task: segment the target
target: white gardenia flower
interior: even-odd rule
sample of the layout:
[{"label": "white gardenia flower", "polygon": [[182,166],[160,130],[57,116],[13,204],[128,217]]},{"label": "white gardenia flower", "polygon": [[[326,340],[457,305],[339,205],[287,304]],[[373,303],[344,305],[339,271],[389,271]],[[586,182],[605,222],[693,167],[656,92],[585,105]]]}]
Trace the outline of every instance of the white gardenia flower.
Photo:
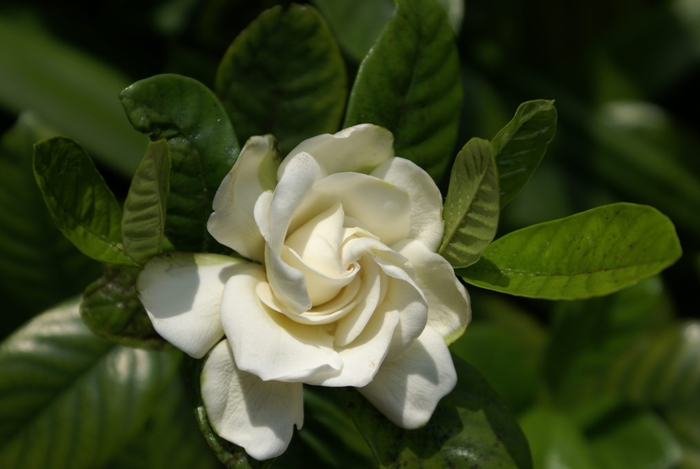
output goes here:
[{"label": "white gardenia flower", "polygon": [[216,193],[208,228],[212,236],[252,262],[220,255],[172,253],[149,260],[138,280],[138,293],[158,333],[189,355],[199,359],[211,350],[201,377],[202,396],[211,425],[220,436],[244,448],[254,459],[268,459],[282,454],[291,440],[294,425],[301,429],[303,421],[302,383],[325,386],[353,386],[397,426],[413,430],[428,422],[439,400],[455,387],[456,375],[447,344],[461,335],[470,319],[469,297],[448,262],[435,252],[443,236],[442,197],[430,176],[412,162],[393,155],[393,135],[384,128],[363,123],[334,134],[321,135],[300,143],[282,162],[273,136],[251,137]]}]

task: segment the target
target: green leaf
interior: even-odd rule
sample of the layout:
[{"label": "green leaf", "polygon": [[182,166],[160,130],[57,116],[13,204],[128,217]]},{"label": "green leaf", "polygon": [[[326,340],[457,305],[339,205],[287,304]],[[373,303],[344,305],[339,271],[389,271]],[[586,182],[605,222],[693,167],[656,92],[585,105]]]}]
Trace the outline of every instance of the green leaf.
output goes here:
[{"label": "green leaf", "polygon": [[500,193],[500,208],[504,207],[525,185],[539,165],[556,131],[557,114],[554,101],[537,100],[526,102],[520,105],[513,119],[502,129],[498,133],[491,142],[492,147],[498,169]]},{"label": "green leaf", "polygon": [[423,168],[436,180],[440,180],[449,162],[456,141],[463,93],[458,55],[452,32],[445,12],[435,0],[398,0],[395,15],[385,27],[376,43],[360,66],[350,97],[344,127],[364,123],[372,123],[387,128],[395,137],[394,147],[397,155],[411,160]]},{"label": "green leaf", "polygon": [[79,315],[77,302],[73,301],[37,317],[0,345],[0,466],[6,469],[89,469],[102,466],[116,455],[142,428],[155,404],[159,402],[176,373],[181,355],[177,353],[152,352],[117,346],[94,335],[85,327]]},{"label": "green leaf", "polygon": [[136,263],[143,264],[149,259],[162,251],[166,214],[166,202],[169,191],[169,182],[171,163],[168,144],[164,139],[150,143],[147,152],[135,173],[125,202],[121,228],[123,245],[126,252]]},{"label": "green leaf", "polygon": [[158,75],[135,83],[121,92],[120,98],[130,121],[137,130],[149,134],[152,140],[164,139],[168,141],[172,163],[167,209],[165,234],[177,250],[189,252],[222,252],[226,249],[218,244],[207,231],[207,222],[212,209],[213,199],[224,177],[234,164],[240,150],[238,142],[223,107],[214,94],[198,81],[177,75]]},{"label": "green leaf", "polygon": [[38,22],[8,15],[6,10],[0,17],[0,61],[3,65],[0,69],[0,104],[6,109],[17,112],[29,109],[37,113],[41,119],[64,135],[79,141],[101,162],[130,177],[138,165],[145,139],[130,128],[119,105],[117,94],[129,83],[128,78],[109,66],[90,57],[56,38],[40,27]]},{"label": "green leaf", "polygon": [[588,446],[583,436],[573,423],[564,415],[549,409],[536,407],[521,418],[520,423],[526,435],[531,447],[535,468],[540,469],[599,469],[594,463]]},{"label": "green leaf", "polygon": [[683,454],[683,459],[678,469],[696,469],[700,468],[700,407],[697,400],[685,406],[680,406],[668,411],[665,415],[666,420],[668,424],[682,448]]},{"label": "green leaf", "polygon": [[47,128],[32,114],[26,113],[21,115],[17,122],[0,140],[0,295],[3,299],[4,314],[0,314],[0,337],[4,337],[34,314],[81,292],[87,284],[100,275],[100,265],[79,252],[58,230],[49,213],[34,179],[32,168],[33,145],[37,140],[56,134],[53,130]]},{"label": "green leaf", "polygon": [[56,137],[36,143],[34,158],[34,174],[47,206],[55,223],[61,231],[78,249],[91,258],[107,263],[136,266],[137,264],[126,254],[121,243],[121,223],[122,213],[117,201],[85,151],[76,143],[69,139],[61,137]]},{"label": "green leaf", "polygon": [[681,248],[673,225],[667,217],[651,207],[624,203],[618,203],[597,208],[562,219],[536,225],[511,233],[491,243],[484,252],[479,262],[457,272],[465,281],[473,285],[514,295],[547,299],[578,299],[609,294],[657,273],[675,262],[681,256]]},{"label": "green leaf", "polygon": [[94,333],[113,342],[127,346],[158,350],[171,349],[170,344],[158,335],[139,299],[136,290],[136,281],[139,271],[135,268],[107,265],[103,276],[88,286],[84,293],[83,300],[80,306],[80,312],[84,322]]},{"label": "green leaf", "polygon": [[682,450],[668,427],[653,413],[646,411],[627,415],[614,422],[607,422],[604,430],[594,433],[591,437],[591,451],[597,462],[596,467],[602,469],[669,469],[676,468],[682,458]]},{"label": "green leaf", "polygon": [[183,381],[176,380],[163,393],[143,428],[117,455],[104,469],[216,469],[221,467],[199,431],[194,417],[190,411],[189,399]]},{"label": "green leaf", "polygon": [[254,135],[272,134],[277,138],[282,154],[286,154],[303,140],[320,134],[336,132],[339,128],[347,96],[347,81],[344,63],[333,37],[320,15],[310,6],[292,5],[286,12],[280,5],[264,12],[236,38],[226,53],[219,67],[215,89],[231,119],[238,137],[243,141]]},{"label": "green leaf", "polygon": [[390,422],[353,389],[345,388],[344,397],[356,425],[367,441],[376,459],[382,468],[405,467],[446,468],[472,468],[476,466],[482,469],[533,468],[527,442],[506,404],[488,384],[478,372],[459,358],[453,357],[458,376],[458,382],[455,389],[439,403],[431,419],[425,427],[417,430],[403,430]]},{"label": "green leaf", "polygon": [[312,2],[325,18],[343,50],[354,62],[358,63],[362,60],[378,38],[385,25],[392,17],[395,7],[391,0],[313,0]]},{"label": "green leaf", "polygon": [[207,357],[199,360],[185,356],[185,369],[193,410],[199,429],[210,447],[221,463],[228,469],[268,469],[276,459],[260,462],[247,455],[244,449],[220,437],[212,428],[201,396],[200,379],[201,373]]},{"label": "green leaf", "polygon": [[472,295],[473,318],[463,335],[450,346],[451,351],[477,369],[493,387],[508,403],[511,409],[516,413],[525,409],[534,401],[540,386],[539,371],[547,337],[542,327],[525,312],[501,297],[490,294],[485,297],[481,295]]},{"label": "green leaf", "polygon": [[458,154],[452,169],[447,197],[444,206],[443,217],[445,221],[445,229],[441,245],[438,251],[444,257],[456,268],[468,266],[477,262],[482,253],[495,236],[499,217],[499,197],[497,172],[489,143],[485,140],[472,138]]}]

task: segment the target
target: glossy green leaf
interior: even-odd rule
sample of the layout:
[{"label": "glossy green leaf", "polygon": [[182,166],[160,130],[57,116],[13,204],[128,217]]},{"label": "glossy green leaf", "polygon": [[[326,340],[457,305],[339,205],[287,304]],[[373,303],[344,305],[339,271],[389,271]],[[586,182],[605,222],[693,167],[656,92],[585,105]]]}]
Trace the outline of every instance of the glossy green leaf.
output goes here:
[{"label": "glossy green leaf", "polygon": [[17,122],[0,140],[0,295],[3,299],[5,313],[0,315],[0,337],[4,337],[32,315],[81,292],[87,284],[100,275],[100,265],[79,252],[58,230],[49,213],[34,179],[32,168],[33,144],[39,139],[54,135],[55,131],[46,127],[32,114],[25,113],[21,115]]},{"label": "glossy green leaf", "polygon": [[447,197],[444,206],[443,217],[445,221],[445,229],[441,245],[438,251],[444,257],[456,268],[469,266],[477,262],[482,253],[495,236],[499,217],[499,199],[498,176],[490,145],[486,140],[474,138],[469,141],[458,154],[452,169]]},{"label": "glossy green leaf", "polygon": [[122,266],[111,266],[107,265],[103,276],[98,279],[86,288],[80,308],[80,312],[84,322],[94,333],[104,338],[122,345],[142,348],[159,350],[171,348],[170,344],[158,335],[139,299],[136,290],[136,280],[140,269]]},{"label": "glossy green leaf", "polygon": [[215,241],[208,232],[206,226],[212,207],[213,198],[221,182],[234,163],[240,150],[239,145],[228,118],[221,104],[212,92],[196,80],[176,75],[159,75],[136,82],[121,92],[120,98],[130,121],[137,130],[149,134],[152,140],[167,139],[172,163],[167,209],[165,234],[177,250],[192,252],[220,252],[226,249]]},{"label": "glossy green leaf", "polygon": [[590,439],[591,445],[591,452],[597,463],[595,467],[602,469],[674,469],[682,460],[682,450],[671,432],[661,419],[651,412],[647,411],[624,416],[617,421],[607,423],[606,428],[593,434]]},{"label": "glossy green leaf", "polygon": [[213,429],[208,419],[206,410],[201,396],[200,379],[202,369],[207,358],[197,360],[185,356],[185,367],[191,403],[199,429],[211,449],[222,464],[228,469],[266,469],[272,466],[275,459],[260,462],[247,455],[244,449],[220,437]]},{"label": "glossy green leaf", "polygon": [[166,216],[166,203],[169,191],[169,184],[171,163],[168,144],[164,139],[149,144],[148,150],[137,170],[132,181],[124,206],[121,231],[124,250],[137,263],[142,264],[152,257],[160,253],[162,249]]},{"label": "glossy green leaf", "polygon": [[453,34],[444,11],[435,0],[399,0],[393,17],[385,27],[376,43],[362,62],[350,95],[344,127],[362,123],[372,123],[389,129],[395,137],[394,147],[397,155],[411,160],[423,168],[436,180],[440,180],[450,160],[456,140],[463,94],[458,56]]},{"label": "glossy green leaf", "polygon": [[450,346],[451,351],[477,369],[493,387],[508,403],[511,409],[516,413],[525,409],[534,401],[540,386],[539,370],[547,338],[546,333],[541,326],[524,311],[502,298],[494,295],[472,295],[473,318],[464,334]]},{"label": "glossy green leaf", "polygon": [[394,3],[390,0],[313,0],[312,2],[324,16],[343,51],[356,63],[360,63],[379,36],[386,23],[391,19],[395,8]]},{"label": "glossy green leaf", "polygon": [[436,0],[445,10],[447,14],[449,22],[456,36],[460,32],[463,20],[465,7],[465,0]]},{"label": "glossy green leaf", "polygon": [[104,469],[217,469],[221,466],[201,435],[190,409],[189,400],[184,384],[181,380],[174,380],[171,386],[166,389],[157,403],[143,428],[118,454]]},{"label": "glossy green leaf", "polygon": [[78,303],[74,301],[39,316],[6,340],[0,347],[0,466],[4,469],[89,469],[102,466],[115,456],[142,428],[155,404],[159,402],[175,375],[181,355],[177,353],[152,352],[117,346],[96,336],[86,328],[78,314]]},{"label": "glossy green leaf", "polygon": [[101,162],[127,176],[131,176],[136,168],[146,140],[130,128],[119,105],[117,95],[129,82],[127,77],[109,66],[94,59],[52,36],[35,22],[5,14],[0,14],[0,96],[0,105],[14,112],[32,110],[59,132],[80,142]]},{"label": "glossy green leaf", "polygon": [[681,248],[673,225],[669,219],[652,207],[623,203],[618,203],[597,208],[562,219],[536,225],[511,233],[490,244],[476,264],[457,272],[469,284],[514,295],[548,299],[580,299],[612,293],[659,272],[675,262],[681,256]]},{"label": "glossy green leaf", "polygon": [[532,452],[535,469],[600,469],[594,463],[588,446],[584,437],[576,426],[564,415],[555,411],[544,408],[534,408],[520,419],[520,423],[529,441]]},{"label": "glossy green leaf", "polygon": [[217,74],[215,90],[222,102],[241,142],[254,135],[272,134],[277,138],[282,154],[286,154],[303,140],[320,134],[336,132],[339,128],[347,96],[347,81],[344,63],[339,50],[327,26],[317,11],[308,6],[293,5],[285,12],[280,5],[264,12],[235,39],[223,58]]},{"label": "glossy green leaf", "polygon": [[391,423],[355,390],[346,388],[344,398],[356,425],[367,441],[376,459],[382,468],[405,467],[444,468],[458,469],[478,467],[482,469],[533,468],[528,443],[506,404],[489,385],[479,373],[459,358],[453,357],[458,376],[458,382],[455,389],[439,403],[431,419],[425,427],[417,430],[404,430]]},{"label": "glossy green leaf", "polygon": [[492,139],[491,143],[498,170],[500,194],[500,207],[505,206],[525,185],[541,162],[549,144],[554,137],[556,130],[557,113],[553,101],[537,100],[526,102],[520,105],[512,120]]},{"label": "glossy green leaf", "polygon": [[97,170],[87,154],[78,144],[67,138],[56,137],[36,143],[34,157],[34,174],[47,206],[55,223],[64,235],[80,250],[89,257],[107,263],[129,265],[133,266],[137,265],[126,253],[121,243],[121,225],[122,211],[114,196]]}]

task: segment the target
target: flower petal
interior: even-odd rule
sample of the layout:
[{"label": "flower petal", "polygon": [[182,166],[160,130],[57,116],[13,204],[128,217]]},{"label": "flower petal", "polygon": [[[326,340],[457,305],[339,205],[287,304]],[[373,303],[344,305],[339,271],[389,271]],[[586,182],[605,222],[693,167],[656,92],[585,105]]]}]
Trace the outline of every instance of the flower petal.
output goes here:
[{"label": "flower petal", "polygon": [[399,322],[394,332],[385,360],[387,362],[394,361],[404,354],[412,345],[416,338],[420,336],[426,326],[428,314],[428,305],[423,295],[410,278],[399,279],[391,277],[387,294],[383,306],[392,308],[399,312]]},{"label": "flower petal", "polygon": [[[368,173],[394,155],[393,146],[393,135],[387,129],[371,124],[360,124],[340,131],[333,135],[329,134],[324,134],[305,140],[290,152],[288,158],[302,152],[306,152],[312,155],[329,174],[341,172],[353,172]],[[278,180],[285,169],[285,163],[278,169]]]},{"label": "flower petal", "polygon": [[214,212],[210,216],[207,227],[212,236],[222,244],[231,248],[242,255],[258,262],[262,262],[264,255],[264,241],[256,225],[253,215],[255,203],[260,194],[266,190],[274,189],[276,182],[276,172],[281,160],[275,139],[270,135],[252,137],[247,141],[231,171],[225,177],[216,193],[213,203]]},{"label": "flower petal", "polygon": [[224,334],[220,318],[220,305],[225,282],[242,267],[248,264],[244,261],[226,256],[209,254],[170,253],[153,258],[147,262],[137,280],[137,288],[138,294],[157,332],[176,347],[195,358],[202,358]]},{"label": "flower petal", "polygon": [[357,390],[364,396],[381,412],[397,426],[407,429],[415,429],[427,424],[439,400],[450,392],[456,384],[457,378],[450,353],[441,335],[427,326],[422,334],[402,357],[390,363],[384,363],[372,382]]},{"label": "flower petal", "polygon": [[257,284],[265,281],[264,267],[254,264],[247,264],[233,277],[226,283],[221,306],[221,319],[226,336],[231,343],[237,366],[242,370],[255,374],[265,381],[273,380],[293,382],[297,381],[306,382],[308,378],[318,373],[325,373],[340,369],[342,361],[332,347],[334,338],[321,326],[310,326],[296,323],[284,315],[266,307],[256,295]]},{"label": "flower petal", "polygon": [[471,319],[471,310],[469,297],[467,291],[455,276],[453,268],[442,256],[428,250],[422,242],[413,240],[407,240],[391,246],[408,259],[408,263],[414,268],[414,280],[425,296],[429,306],[427,327],[433,328],[441,334],[448,345],[461,336]]},{"label": "flower petal", "polygon": [[286,383],[274,381],[264,382],[256,376],[238,369],[235,364],[229,342],[224,339],[213,349],[204,366],[201,376],[201,391],[208,418],[215,432],[225,439],[244,448],[249,455],[258,460],[270,459],[281,455],[286,449],[292,437],[294,424],[299,430],[304,422],[302,383]]},{"label": "flower petal", "polygon": [[405,190],[408,194],[410,202],[410,230],[407,238],[416,239],[423,242],[432,252],[436,251],[442,239],[444,230],[444,223],[442,217],[443,206],[441,193],[432,178],[422,169],[411,161],[401,158],[392,158],[374,170],[370,175],[377,177]]}]

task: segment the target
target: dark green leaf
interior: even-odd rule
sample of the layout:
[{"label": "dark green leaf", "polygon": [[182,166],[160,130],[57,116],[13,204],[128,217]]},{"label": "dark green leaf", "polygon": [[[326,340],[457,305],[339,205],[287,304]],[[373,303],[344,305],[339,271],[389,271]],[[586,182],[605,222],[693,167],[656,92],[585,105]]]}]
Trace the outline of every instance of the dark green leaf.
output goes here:
[{"label": "dark green leaf", "polygon": [[97,337],[85,327],[79,315],[77,301],[40,315],[0,345],[0,466],[4,469],[90,469],[104,465],[142,428],[152,410],[172,381],[180,361],[180,354],[147,351],[118,346]]},{"label": "dark green leaf", "polygon": [[17,112],[29,109],[35,111],[41,118],[62,134],[81,142],[95,157],[112,168],[129,177],[137,167],[145,139],[130,128],[118,103],[117,94],[130,82],[120,72],[90,57],[52,36],[38,26],[39,22],[30,22],[17,17],[0,15],[0,103],[4,108]]},{"label": "dark green leaf", "polygon": [[165,227],[166,209],[166,201],[169,191],[169,182],[171,163],[168,144],[164,139],[149,144],[148,150],[137,170],[132,181],[124,206],[124,212],[122,220],[122,239],[125,251],[135,261],[141,264],[161,252]]},{"label": "dark green leaf", "polygon": [[562,219],[536,225],[511,233],[490,244],[476,264],[457,272],[467,282],[481,287],[515,295],[548,299],[580,299],[612,293],[659,272],[675,262],[681,256],[681,248],[673,225],[669,219],[652,207],[621,203],[597,208]]},{"label": "dark green leaf", "polygon": [[473,319],[462,336],[450,346],[452,352],[476,368],[506,401],[515,413],[523,410],[534,401],[539,387],[539,370],[547,337],[542,327],[525,312],[503,298],[493,295],[485,297],[474,295],[472,299]]},{"label": "dark green leaf", "polygon": [[344,63],[334,39],[320,15],[309,6],[293,5],[285,12],[280,6],[265,11],[245,30],[234,41],[223,58],[217,74],[215,91],[221,99],[239,138],[243,141],[254,135],[272,134],[277,138],[282,154],[286,154],[303,140],[320,134],[336,132],[339,128],[347,96],[347,82]]},{"label": "dark green leaf", "polygon": [[168,141],[172,163],[167,209],[165,234],[177,250],[191,252],[220,252],[224,250],[209,234],[206,227],[215,194],[221,182],[236,160],[240,149],[231,125],[221,104],[211,91],[195,80],[177,75],[158,75],[135,83],[121,92],[120,98],[128,117],[134,128],[150,135],[152,140],[164,139]]},{"label": "dark green leaf", "polygon": [[450,394],[441,400],[428,424],[419,430],[403,430],[390,422],[353,389],[346,389],[344,397],[358,428],[367,441],[381,467],[386,468],[401,467],[452,468],[457,469],[478,467],[482,469],[533,468],[527,441],[505,403],[476,370],[458,358],[453,357],[458,376],[457,386]]},{"label": "dark green leaf", "polygon": [[89,328],[96,334],[111,341],[127,346],[159,350],[170,348],[170,344],[160,337],[154,329],[151,322],[138,298],[135,285],[139,270],[135,268],[108,265],[105,270],[104,275],[86,288],[80,308],[81,316]]},{"label": "dark green leaf", "polygon": [[34,158],[34,174],[50,213],[61,232],[79,249],[89,257],[107,263],[136,266],[137,265],[125,252],[121,243],[121,224],[122,212],[114,196],[86,153],[78,144],[67,138],[57,137],[36,143]]},{"label": "dark green leaf", "polygon": [[525,185],[541,162],[549,144],[554,137],[556,130],[557,113],[553,101],[537,100],[526,102],[520,105],[513,118],[493,139],[491,143],[498,170],[500,194],[500,207],[504,207]]},{"label": "dark green leaf", "polygon": [[13,330],[32,315],[81,292],[87,284],[100,275],[100,265],[82,254],[60,233],[47,210],[42,196],[35,182],[32,167],[33,145],[37,140],[56,134],[53,130],[45,128],[33,114],[22,114],[14,127],[0,139],[0,294],[4,302],[3,312],[0,316],[0,338]]},{"label": "dark green leaf", "polygon": [[469,141],[458,154],[452,170],[448,192],[444,207],[443,217],[445,221],[445,229],[441,245],[438,251],[444,257],[456,268],[469,266],[477,262],[482,253],[495,236],[499,217],[499,201],[498,176],[490,145],[486,140],[474,138]]},{"label": "dark green leaf", "polygon": [[164,392],[142,430],[133,438],[104,469],[215,469],[221,467],[205,440],[198,430],[196,422],[190,410],[189,400],[183,381],[176,380]]},{"label": "dark green leaf", "polygon": [[391,0],[313,0],[313,3],[323,15],[341,46],[354,62],[359,63],[365,56],[379,36],[384,26],[391,18],[395,9],[394,4]]},{"label": "dark green leaf", "polygon": [[345,127],[363,123],[372,123],[387,128],[393,133],[395,140],[394,146],[397,155],[411,160],[426,170],[434,179],[439,180],[447,167],[456,141],[463,92],[457,51],[454,40],[445,12],[435,0],[398,0],[395,15],[385,27],[378,40],[360,66],[351,94],[345,120]]},{"label": "dark green leaf", "polygon": [[531,447],[535,468],[540,469],[599,469],[593,462],[589,448],[583,436],[573,423],[564,415],[548,409],[536,407],[520,419],[521,426],[526,435]]},{"label": "dark green leaf", "polygon": [[185,364],[186,374],[189,386],[189,392],[192,402],[192,406],[197,423],[201,432],[212,450],[219,460],[228,469],[267,469],[274,463],[274,459],[260,462],[247,455],[244,449],[218,436],[213,429],[208,419],[206,410],[201,396],[200,379],[202,369],[207,358],[199,360],[185,357]]},{"label": "dark green leaf", "polygon": [[591,452],[597,463],[596,467],[602,469],[675,469],[682,459],[682,452],[680,446],[667,426],[653,413],[646,411],[627,415],[614,422],[608,422],[605,429],[591,436]]}]

